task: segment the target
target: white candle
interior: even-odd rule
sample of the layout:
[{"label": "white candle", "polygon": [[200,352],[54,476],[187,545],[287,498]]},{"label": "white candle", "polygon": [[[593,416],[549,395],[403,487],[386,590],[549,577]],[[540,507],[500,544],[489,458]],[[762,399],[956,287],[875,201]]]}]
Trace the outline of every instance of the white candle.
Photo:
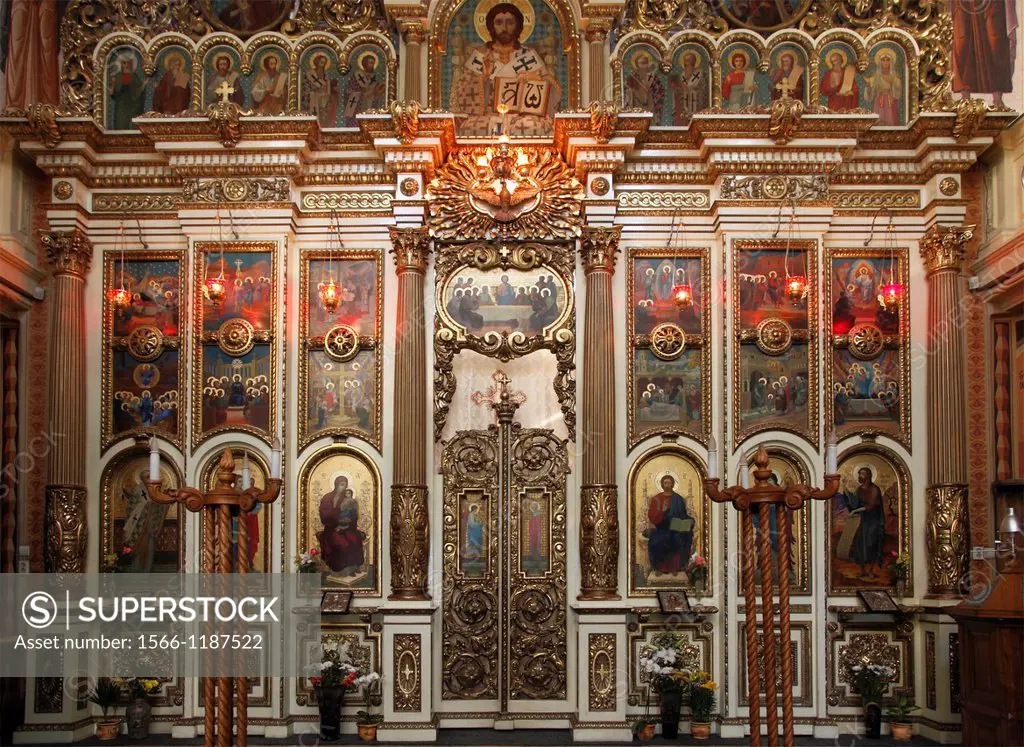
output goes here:
[{"label": "white candle", "polygon": [[746,489],[750,489],[750,470],[749,463],[745,456],[741,464],[740,475],[740,483],[742,488]]},{"label": "white candle", "polygon": [[719,477],[719,457],[717,449],[717,443],[713,434],[709,437],[708,448],[708,475],[709,479],[715,479]]},{"label": "white candle", "polygon": [[157,438],[151,435],[150,440],[149,469],[149,477],[150,481],[156,482],[160,480],[160,452]]},{"label": "white candle", "polygon": [[281,451],[281,443],[279,438],[275,437],[272,443],[271,454],[271,477],[275,479],[280,479],[282,466]]},{"label": "white candle", "polygon": [[832,475],[837,473],[837,446],[835,430],[833,428],[829,436],[826,447],[826,474]]},{"label": "white candle", "polygon": [[241,480],[241,486],[242,490],[248,490],[252,485],[250,464],[248,454],[246,451],[243,456],[243,462]]}]

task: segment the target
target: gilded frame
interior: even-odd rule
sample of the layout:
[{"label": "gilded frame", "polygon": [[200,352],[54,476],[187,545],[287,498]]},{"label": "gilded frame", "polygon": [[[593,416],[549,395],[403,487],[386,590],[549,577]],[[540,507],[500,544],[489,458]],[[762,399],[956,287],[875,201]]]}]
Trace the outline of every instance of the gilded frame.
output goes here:
[{"label": "gilded frame", "polygon": [[[117,453],[103,468],[100,479],[102,521],[100,536],[100,552],[101,568],[103,559],[115,550],[113,545],[112,488],[111,482],[115,472],[123,468],[126,463],[137,458],[148,461],[149,455],[149,448],[142,445],[136,445]],[[187,558],[185,542],[187,515],[183,505],[178,504],[178,550],[180,562],[180,572],[185,572]],[[184,474],[175,461],[166,455],[161,455],[161,464],[166,465],[177,480],[177,489],[186,486]]]},{"label": "gilded frame", "polygon": [[825,432],[830,433],[834,427],[833,389],[835,382],[833,366],[835,354],[843,346],[841,337],[832,333],[833,286],[832,279],[832,266],[835,259],[859,258],[884,259],[893,256],[897,267],[896,274],[902,284],[902,298],[900,306],[899,334],[886,336],[884,349],[897,349],[899,353],[900,379],[900,409],[896,432],[870,427],[842,426],[836,427],[837,441],[855,435],[871,436],[884,435],[902,445],[908,453],[912,453],[912,423],[911,418],[912,384],[910,372],[910,318],[909,248],[897,247],[891,253],[888,249],[874,248],[846,248],[826,247],[824,261],[826,270],[823,277],[824,291],[824,320],[829,356],[825,363],[825,375],[824,388],[826,399],[824,404]]},{"label": "gilded frame", "polygon": [[[813,580],[810,561],[811,503],[807,503],[798,511],[801,533],[801,541],[797,543],[798,561],[796,565],[796,581],[791,584],[791,593],[798,595],[813,595]],[[766,450],[770,459],[775,458],[785,462],[796,472],[802,484],[811,484],[808,470],[805,464],[795,451],[781,446],[767,446]],[[740,522],[737,522],[735,536],[737,547],[743,547]],[[748,469],[753,466],[753,454],[748,463]],[[778,585],[773,576],[773,589],[777,589]],[[758,582],[754,587],[760,591],[762,585]]]},{"label": "gilded frame", "polygon": [[[914,566],[912,520],[912,505],[913,500],[911,475],[904,461],[895,451],[876,443],[866,442],[847,448],[839,455],[838,466],[841,471],[845,462],[861,454],[871,454],[887,462],[893,469],[897,477],[901,497],[899,514],[898,550],[900,554],[905,553],[910,559],[910,572],[905,583],[905,594],[912,597],[914,593],[913,572]],[[826,502],[825,570],[827,594],[837,596],[844,595],[855,596],[860,587],[841,586],[833,584],[832,575],[833,552],[831,542],[833,526],[832,509],[832,501],[838,500],[838,495]],[[887,587],[878,587],[894,592],[896,587],[894,585]]]},{"label": "gilded frame", "polygon": [[[325,437],[340,438],[353,437],[367,442],[381,454],[383,383],[383,369],[380,350],[382,339],[384,285],[383,278],[383,250],[358,250],[342,249],[335,251],[306,249],[300,252],[300,277],[299,304],[300,320],[299,381],[298,451],[301,451],[314,441]],[[323,337],[309,337],[310,310],[308,304],[311,262],[330,258],[338,262],[367,260],[375,262],[376,282],[376,300],[374,333],[372,337],[360,336],[359,341],[359,352],[370,351],[374,355],[375,379],[374,428],[370,434],[351,428],[327,428],[311,433],[308,428],[309,364],[309,353],[314,350],[323,350]]]},{"label": "gilded frame", "polygon": [[[819,421],[818,324],[818,294],[819,272],[817,264],[818,240],[796,239],[789,241],[782,239],[738,239],[732,245],[732,343],[732,410],[733,450],[738,449],[740,445],[753,436],[761,433],[775,431],[791,433],[805,440],[817,450],[820,437],[818,426]],[[783,251],[788,247],[790,252],[804,252],[806,257],[807,299],[807,321],[806,340],[797,340],[797,333],[803,330],[794,330],[793,341],[806,344],[808,384],[807,427],[802,429],[770,422],[741,428],[740,394],[742,390],[740,353],[742,345],[754,345],[756,338],[756,330],[740,328],[740,294],[738,288],[738,278],[739,254],[744,251],[770,250]]]},{"label": "gilded frame", "polygon": [[[362,665],[363,671],[383,671],[382,648],[381,635],[374,630],[374,626],[369,623],[335,622],[324,621],[320,628],[320,642],[334,638],[355,638],[361,648],[370,648],[370,662],[360,661],[357,657],[353,662],[357,667]],[[295,705],[316,707],[312,689],[308,686],[309,677],[301,677],[296,680]],[[360,706],[365,708],[365,699],[360,691],[352,691],[343,700],[343,706]],[[343,715],[342,722],[350,721],[354,722],[357,717],[353,715]],[[378,695],[373,697],[370,704],[380,706],[380,697],[378,689]]]},{"label": "gilded frame", "polygon": [[651,637],[659,633],[667,632],[683,634],[688,636],[690,644],[700,648],[699,655],[701,669],[711,672],[715,661],[714,648],[713,623],[705,619],[703,622],[682,622],[677,614],[662,615],[663,621],[638,623],[628,631],[626,656],[629,673],[626,687],[627,693],[627,710],[631,708],[642,707],[650,693],[650,686],[641,679],[639,668],[640,648],[647,643]]},{"label": "gilded frame", "polygon": [[[627,453],[649,438],[686,436],[705,446],[711,433],[712,379],[712,351],[710,331],[710,296],[711,292],[710,251],[709,247],[673,248],[629,248],[627,256],[627,316],[626,339],[627,367]],[[702,426],[699,432],[691,429],[668,426],[651,428],[638,434],[635,419],[635,366],[637,349],[650,349],[649,335],[635,335],[634,330],[634,311],[635,307],[633,278],[636,259],[698,259],[701,264],[701,291],[703,306],[701,310],[701,333],[697,335],[686,335],[686,347],[699,346],[701,353],[701,389]]]},{"label": "gilded frame", "polygon": [[[446,102],[441,101],[442,91],[441,81],[442,57],[447,54],[446,44],[450,22],[463,6],[472,0],[460,0],[455,2],[439,4],[434,16],[428,23],[429,28],[440,30],[432,37],[428,52],[428,90],[427,99],[433,109],[446,109]],[[558,18],[562,34],[562,53],[568,57],[568,93],[566,111],[579,108],[582,101],[579,45],[580,31],[572,7],[567,0],[542,0]]]},{"label": "gilded frame", "polygon": [[[811,645],[811,630],[812,622],[808,620],[791,621],[791,633],[798,633],[797,639],[792,641],[792,649],[798,658],[798,667],[794,683],[798,687],[801,694],[793,697],[793,705],[797,707],[813,707],[814,691],[811,678],[811,659],[814,655]],[[738,705],[742,707],[749,705],[748,696],[746,646],[746,632],[745,625],[741,620],[736,623],[739,668],[737,686],[739,700]],[[762,669],[759,679],[761,698],[764,698],[764,678]],[[758,640],[763,640],[763,628],[759,625],[757,629]],[[777,621],[773,630],[781,636],[781,630]],[[781,645],[777,648],[781,662]]]},{"label": "gilded frame", "polygon": [[[192,330],[193,343],[192,419],[192,435],[191,444],[193,453],[199,445],[220,433],[242,432],[252,435],[270,445],[279,429],[278,418],[278,393],[282,388],[282,373],[279,369],[279,331],[281,312],[280,300],[281,290],[286,290],[286,285],[281,279],[281,256],[287,249],[277,241],[198,241],[193,243],[193,272],[194,280]],[[204,432],[201,430],[204,354],[207,345],[216,344],[216,333],[208,333],[215,337],[211,340],[204,340],[204,303],[203,284],[207,274],[206,254],[219,253],[222,245],[225,253],[255,253],[270,252],[272,259],[272,289],[271,314],[272,328],[267,331],[267,339],[256,344],[269,344],[270,354],[271,387],[268,394],[269,404],[269,429],[265,431],[249,425],[218,425]]]},{"label": "gilded frame", "polygon": [[[696,471],[702,484],[707,475],[705,462],[688,448],[675,443],[663,443],[639,454],[630,467],[627,479],[628,520],[627,561],[627,588],[629,597],[655,598],[659,590],[670,590],[671,587],[641,586],[634,583],[633,570],[636,560],[634,541],[638,528],[638,519],[635,509],[634,482],[641,469],[650,461],[660,456],[673,456],[688,462]],[[694,554],[698,553],[704,557],[707,563],[707,571],[705,583],[700,587],[690,585],[676,588],[708,593],[713,583],[714,573],[712,560],[709,553],[711,546],[711,500],[702,490],[699,499],[702,507],[700,542],[693,549]]]},{"label": "gilded frame", "polygon": [[113,310],[105,294],[106,289],[110,289],[118,273],[115,267],[121,260],[121,251],[110,249],[103,252],[103,285],[104,291],[103,308],[101,424],[101,456],[108,452],[112,446],[124,440],[156,433],[182,450],[187,426],[188,408],[183,406],[188,396],[186,377],[183,370],[187,362],[184,342],[186,338],[185,326],[186,320],[184,310],[189,302],[186,255],[185,250],[133,251],[123,253],[125,261],[178,261],[178,300],[177,323],[178,335],[174,338],[162,338],[162,350],[177,350],[179,354],[178,367],[178,422],[176,432],[172,435],[154,428],[140,426],[114,435],[112,422],[113,352],[122,345],[127,346],[126,338],[114,338],[113,333]]},{"label": "gilded frame", "polygon": [[375,534],[374,585],[373,589],[350,589],[354,596],[371,597],[379,597],[382,592],[382,546],[383,528],[381,524],[382,506],[382,480],[380,472],[375,462],[370,455],[358,448],[344,443],[335,443],[320,448],[306,458],[299,472],[298,479],[298,501],[297,544],[304,542],[311,521],[307,483],[314,470],[327,459],[336,455],[352,457],[367,467],[375,482],[375,497],[373,503],[372,527]]}]

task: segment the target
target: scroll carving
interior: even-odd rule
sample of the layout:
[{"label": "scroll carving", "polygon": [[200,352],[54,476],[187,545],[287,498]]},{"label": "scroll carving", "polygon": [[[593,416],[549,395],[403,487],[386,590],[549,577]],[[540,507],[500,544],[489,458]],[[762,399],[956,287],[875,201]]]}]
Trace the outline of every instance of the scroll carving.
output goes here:
[{"label": "scroll carving", "polygon": [[46,489],[47,511],[47,537],[46,570],[51,573],[81,573],[85,571],[87,539],[87,493],[83,487],[73,486],[47,485]]}]

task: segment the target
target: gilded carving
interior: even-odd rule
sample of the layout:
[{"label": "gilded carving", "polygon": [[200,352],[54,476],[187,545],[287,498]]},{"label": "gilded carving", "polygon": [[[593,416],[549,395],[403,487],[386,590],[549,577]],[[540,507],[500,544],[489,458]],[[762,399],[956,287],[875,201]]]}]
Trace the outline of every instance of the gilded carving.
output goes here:
[{"label": "gilded carving", "polygon": [[882,352],[885,341],[885,337],[879,328],[872,324],[857,324],[850,329],[848,335],[848,348],[853,356],[861,360],[873,360]]},{"label": "gilded carving", "polygon": [[650,349],[657,357],[663,360],[674,360],[682,355],[686,348],[686,334],[679,326],[673,323],[662,323],[654,327],[650,335]]},{"label": "gilded carving", "polygon": [[920,250],[929,274],[945,270],[959,270],[963,262],[967,245],[974,237],[974,226],[943,226],[935,225],[925,234],[920,243]]},{"label": "gilded carving", "polygon": [[828,192],[827,200],[830,204],[839,209],[865,209],[876,210],[883,207],[894,208],[919,208],[921,204],[920,191],[912,189],[904,190],[837,190]]},{"label": "gilded carving", "polygon": [[30,128],[47,148],[56,148],[62,140],[62,134],[59,126],[56,121],[57,111],[52,105],[44,103],[35,103],[28,108],[26,115]]},{"label": "gilded carving", "polygon": [[393,652],[394,670],[393,674],[394,690],[394,711],[399,712],[418,712],[422,710],[421,643],[422,636],[418,634],[403,634],[395,634]]},{"label": "gilded carving", "polygon": [[815,200],[825,200],[828,196],[828,178],[821,175],[793,175],[789,176],[771,175],[726,175],[722,181],[720,191],[720,200],[771,200],[790,199],[798,201]]},{"label": "gilded carving", "polygon": [[835,670],[832,674],[834,684],[832,697],[836,699],[835,705],[853,706],[862,703],[860,696],[853,691],[853,684],[850,678],[850,668],[854,665],[878,664],[891,667],[895,674],[895,680],[887,686],[882,698],[888,701],[903,692],[912,692],[912,653],[909,643],[910,638],[900,631],[889,632],[883,631],[859,630],[855,632],[851,630],[844,634],[831,634]]},{"label": "gilded carving", "polygon": [[430,253],[430,236],[426,227],[403,228],[389,227],[389,233],[392,245],[392,252],[398,273],[409,271],[424,273]]},{"label": "gilded carving", "polygon": [[949,197],[955,196],[959,190],[959,183],[957,179],[953,177],[944,177],[939,184],[939,190],[942,195]]},{"label": "gilded carving", "polygon": [[83,278],[87,275],[91,264],[93,248],[91,243],[85,234],[80,229],[75,229],[69,232],[51,232],[42,234],[41,239],[48,261],[52,268],[55,275],[70,275]]},{"label": "gilded carving", "polygon": [[647,191],[629,192],[620,192],[617,196],[619,209],[628,211],[632,209],[659,209],[668,210],[693,209],[702,209],[710,206],[710,193],[705,190],[695,190],[693,191],[680,191],[658,192]]},{"label": "gilded carving", "polygon": [[[452,153],[431,182],[427,196],[430,202],[429,232],[438,240],[462,241],[468,237],[511,240],[547,240],[572,239],[580,234],[582,189],[572,170],[555,151],[545,148],[514,147],[500,142],[496,149],[460,149]],[[511,180],[517,185],[511,191],[508,186]]]},{"label": "gilded carving", "polygon": [[663,622],[644,622],[631,625],[627,644],[629,677],[628,684],[628,705],[643,707],[650,697],[653,704],[657,697],[657,691],[651,688],[651,674],[640,670],[639,662],[643,649],[650,646],[651,639],[660,633],[671,632],[677,636],[677,666],[691,672],[701,670],[712,671],[713,626],[710,621],[688,623],[670,618]]},{"label": "gilded carving", "polygon": [[53,194],[56,199],[63,201],[69,200],[74,195],[74,189],[72,183],[65,180],[57,181],[53,188]]},{"label": "gilded carving", "polygon": [[392,117],[392,123],[395,137],[403,144],[412,143],[418,136],[420,107],[419,103],[415,101],[393,101],[388,110]]},{"label": "gilded carving", "polygon": [[594,177],[590,183],[590,190],[595,196],[602,197],[608,194],[611,188],[611,184],[608,179],[601,177]]},{"label": "gilded carving", "polygon": [[337,210],[341,211],[354,210],[391,210],[393,199],[391,194],[384,192],[354,193],[346,192],[305,192],[302,197],[302,205],[305,210]]},{"label": "gilded carving", "polygon": [[956,115],[953,131],[953,138],[959,143],[967,142],[975,135],[985,121],[987,110],[986,102],[982,99],[970,98],[961,98],[956,100],[952,107]]},{"label": "gilded carving", "polygon": [[240,318],[226,319],[217,332],[218,344],[223,351],[229,355],[239,357],[251,351],[255,342],[255,330],[252,324],[245,319]]},{"label": "gilded carving", "polygon": [[806,108],[802,100],[786,97],[782,97],[772,102],[770,109],[769,136],[773,138],[777,145],[783,145],[789,142],[795,134]]},{"label": "gilded carving", "polygon": [[222,145],[226,148],[234,148],[241,139],[241,133],[240,118],[244,111],[236,103],[229,101],[221,101],[210,105],[206,111],[206,116],[216,128]]},{"label": "gilded carving", "polygon": [[593,227],[589,226],[583,229],[580,241],[580,255],[586,274],[597,271],[614,272],[616,257],[619,252],[618,244],[621,236],[622,226],[606,227]]},{"label": "gilded carving", "polygon": [[344,362],[352,359],[360,351],[360,339],[358,333],[351,326],[340,324],[331,328],[324,337],[324,349],[328,356],[337,361]]},{"label": "gilded carving", "polygon": [[102,193],[93,195],[92,211],[102,213],[113,212],[117,213],[154,212],[167,212],[177,210],[178,198],[175,194]]},{"label": "gilded carving", "polygon": [[615,633],[590,633],[588,637],[589,678],[588,705],[590,711],[615,711],[617,703],[617,670],[616,637]]},{"label": "gilded carving", "polygon": [[345,0],[341,2],[318,0],[301,0],[297,17],[293,20],[285,21],[281,28],[284,33],[294,35],[325,27],[343,38],[355,31],[376,26],[381,22],[378,17],[376,4],[371,0]]},{"label": "gilded carving", "polygon": [[414,197],[419,191],[419,183],[416,178],[406,177],[400,184],[400,190],[403,195],[407,197]]},{"label": "gilded carving", "polygon": [[775,356],[780,355],[790,349],[793,343],[794,336],[792,327],[783,319],[773,317],[762,320],[756,327],[756,343],[758,348],[766,354]]},{"label": "gilded carving", "polygon": [[428,567],[429,529],[428,488],[424,486],[395,484],[391,488],[390,553],[393,592],[390,599],[421,599],[425,593]]},{"label": "gilded carving", "polygon": [[85,488],[77,486],[57,485],[46,485],[47,526],[46,569],[48,573],[81,573],[85,571],[86,553],[88,532],[87,527],[87,494]]},{"label": "gilded carving", "polygon": [[958,594],[968,565],[967,485],[940,485],[927,487],[927,511],[926,543],[928,555],[929,594],[953,597]]},{"label": "gilded carving", "polygon": [[591,134],[600,145],[608,143],[615,131],[618,122],[619,108],[613,101],[594,101],[589,106]]},{"label": "gilded carving", "polygon": [[281,202],[290,200],[290,187],[289,180],[282,178],[226,178],[222,179],[188,179],[183,186],[182,197],[187,202],[220,204],[238,202]]},{"label": "gilded carving", "polygon": [[619,598],[615,592],[617,585],[619,542],[617,487],[613,485],[589,485],[581,487],[580,506],[580,532],[581,584],[589,599],[608,598]]},{"label": "gilded carving", "polygon": [[160,356],[164,347],[164,336],[160,329],[151,325],[144,325],[136,328],[129,334],[126,344],[129,353],[141,362],[149,362]]}]

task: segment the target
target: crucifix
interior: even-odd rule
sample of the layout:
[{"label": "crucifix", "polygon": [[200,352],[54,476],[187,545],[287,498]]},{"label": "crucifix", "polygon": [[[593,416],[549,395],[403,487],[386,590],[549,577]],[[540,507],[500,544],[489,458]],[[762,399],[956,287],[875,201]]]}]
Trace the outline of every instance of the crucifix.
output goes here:
[{"label": "crucifix", "polygon": [[225,80],[223,80],[214,92],[221,97],[221,103],[227,103],[230,97],[236,90]]},{"label": "crucifix", "polygon": [[792,83],[788,77],[784,77],[776,86],[776,89],[779,90],[783,99],[787,99],[791,97],[791,93],[795,90],[796,86]]}]

